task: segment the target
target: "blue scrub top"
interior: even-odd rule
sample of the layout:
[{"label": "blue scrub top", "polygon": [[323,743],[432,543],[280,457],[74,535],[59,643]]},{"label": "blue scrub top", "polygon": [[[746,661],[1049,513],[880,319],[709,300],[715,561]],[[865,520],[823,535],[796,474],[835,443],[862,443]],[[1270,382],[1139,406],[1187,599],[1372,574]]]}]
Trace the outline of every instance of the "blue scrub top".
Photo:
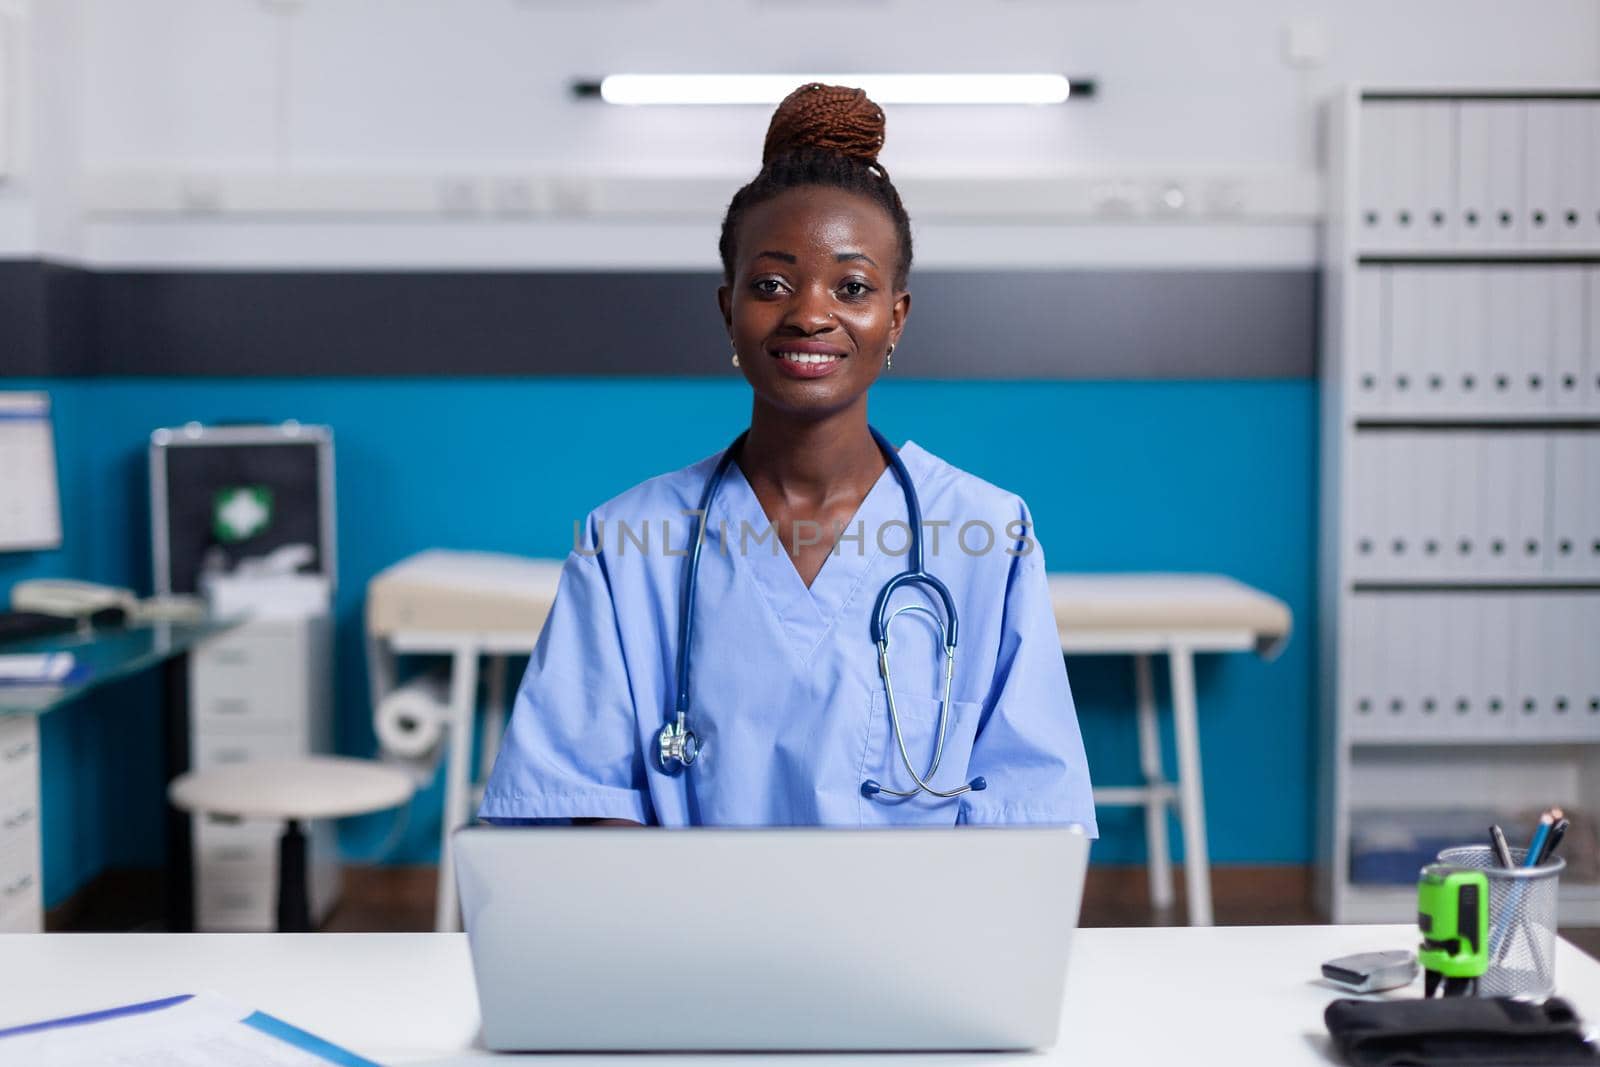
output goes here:
[{"label": "blue scrub top", "polygon": [[[675,715],[677,619],[692,513],[718,457],[645,482],[598,508],[588,519],[585,544],[568,556],[552,612],[528,664],[479,814],[495,823],[591,816],[671,826],[1075,824],[1096,833],[1089,774],[1049,598],[1044,561],[1024,502],[908,443],[900,452],[922,502],[926,567],[950,588],[960,619],[948,732],[935,786],[948,791],[981,774],[989,788],[953,798],[866,798],[860,788],[867,778],[894,789],[913,788],[894,742],[870,624],[879,589],[907,565],[906,501],[892,470],[884,470],[809,589],[776,539],[758,500],[736,463],[730,468],[707,517],[694,619],[689,724],[702,740],[701,759],[678,777],[655,768],[655,734]],[[925,615],[907,612],[891,627],[890,662],[901,725],[913,765],[923,773],[936,745],[944,659],[936,629]],[[898,589],[892,603],[933,603],[922,588]]]}]

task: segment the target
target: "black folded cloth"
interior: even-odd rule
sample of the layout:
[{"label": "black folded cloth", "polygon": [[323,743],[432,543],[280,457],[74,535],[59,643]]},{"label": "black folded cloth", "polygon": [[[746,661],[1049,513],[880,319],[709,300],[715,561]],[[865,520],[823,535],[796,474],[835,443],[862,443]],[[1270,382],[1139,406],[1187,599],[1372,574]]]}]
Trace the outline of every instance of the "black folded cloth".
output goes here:
[{"label": "black folded cloth", "polygon": [[1340,999],[1328,1005],[1324,1020],[1342,1058],[1356,1067],[1432,1067],[1436,1065],[1470,1065],[1474,1067],[1535,1067],[1550,1064],[1600,1064],[1600,1052],[1586,1040],[1582,1022],[1567,1002],[1555,997],[1540,1004],[1503,998],[1453,997],[1440,999],[1372,1000]]}]

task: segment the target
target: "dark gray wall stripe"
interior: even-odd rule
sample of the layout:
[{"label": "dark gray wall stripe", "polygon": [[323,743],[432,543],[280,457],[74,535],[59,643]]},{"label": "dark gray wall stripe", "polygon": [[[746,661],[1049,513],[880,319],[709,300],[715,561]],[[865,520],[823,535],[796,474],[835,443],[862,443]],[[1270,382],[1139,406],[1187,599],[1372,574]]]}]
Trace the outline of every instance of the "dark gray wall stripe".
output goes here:
[{"label": "dark gray wall stripe", "polygon": [[61,375],[78,376],[91,372],[89,275],[78,269],[37,261],[0,261],[0,377]]},{"label": "dark gray wall stripe", "polygon": [[[0,374],[194,376],[723,375],[727,347],[715,302],[716,275],[666,272],[387,273],[79,271],[46,265],[11,264],[0,276],[0,338],[22,329],[24,358],[0,360]],[[895,365],[898,375],[949,379],[1305,378],[1313,373],[1317,330],[1317,276],[1312,269],[1200,270],[921,271],[912,275],[913,315]]]},{"label": "dark gray wall stripe", "polygon": [[2,262],[0,266],[0,372],[10,375],[29,376],[49,373],[51,369],[44,320],[47,304],[43,296],[43,264],[28,262]]}]

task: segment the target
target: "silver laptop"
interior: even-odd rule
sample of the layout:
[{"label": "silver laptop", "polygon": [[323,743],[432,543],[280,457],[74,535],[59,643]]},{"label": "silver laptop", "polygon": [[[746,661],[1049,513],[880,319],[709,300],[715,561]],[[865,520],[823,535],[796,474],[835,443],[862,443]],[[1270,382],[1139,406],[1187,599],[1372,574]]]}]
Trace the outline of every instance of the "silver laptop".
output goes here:
[{"label": "silver laptop", "polygon": [[1089,843],[1075,828],[982,828],[909,830],[729,829],[660,830],[472,827],[456,832],[453,850],[488,1048],[496,1050],[972,1050],[1041,1048],[1057,1040],[1069,943],[1077,921]]}]

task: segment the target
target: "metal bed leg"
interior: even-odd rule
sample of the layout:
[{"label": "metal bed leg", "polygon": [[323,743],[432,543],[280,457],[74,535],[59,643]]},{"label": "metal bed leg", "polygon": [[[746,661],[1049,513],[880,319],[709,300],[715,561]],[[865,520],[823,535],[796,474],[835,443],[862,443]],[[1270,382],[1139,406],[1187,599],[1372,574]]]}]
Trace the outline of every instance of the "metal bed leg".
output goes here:
[{"label": "metal bed leg", "polygon": [[483,723],[483,732],[478,771],[478,781],[484,782],[488,781],[502,739],[507,718],[506,696],[507,686],[507,657],[503,655],[491,655],[487,657],[485,679],[485,703]]},{"label": "metal bed leg", "polygon": [[1190,926],[1209,926],[1213,924],[1213,915],[1207,846],[1192,651],[1184,645],[1174,645],[1169,650],[1172,695],[1179,764],[1179,802],[1185,853],[1186,886]]},{"label": "metal bed leg", "polygon": [[1149,653],[1139,653],[1134,656],[1134,665],[1141,769],[1147,791],[1144,803],[1150,901],[1155,910],[1170,910],[1175,900],[1167,826],[1167,809],[1169,800],[1163,768],[1151,665]]},{"label": "metal bed leg", "polygon": [[451,836],[454,830],[468,821],[471,784],[471,760],[474,717],[478,685],[478,656],[475,649],[457,648],[452,659],[447,769],[441,836],[435,929],[440,932],[453,932],[461,929],[450,845]]}]

